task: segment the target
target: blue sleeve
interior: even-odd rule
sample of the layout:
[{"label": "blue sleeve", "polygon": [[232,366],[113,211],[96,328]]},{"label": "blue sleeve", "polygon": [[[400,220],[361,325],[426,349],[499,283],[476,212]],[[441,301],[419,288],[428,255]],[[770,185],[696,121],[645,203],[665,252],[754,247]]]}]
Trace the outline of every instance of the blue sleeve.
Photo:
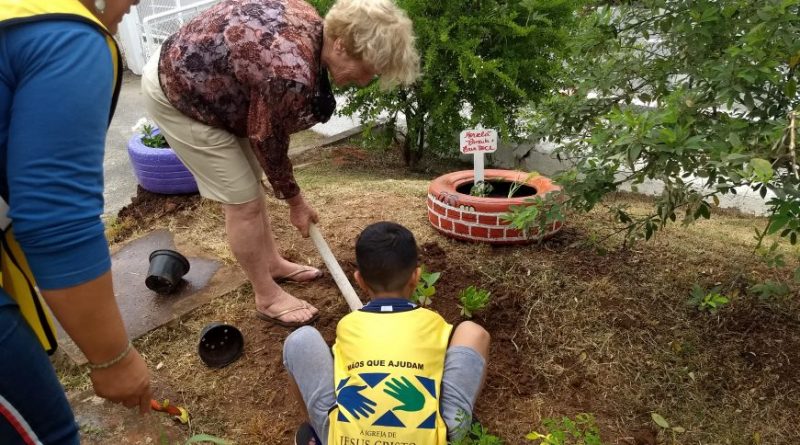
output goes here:
[{"label": "blue sleeve", "polygon": [[105,139],[114,80],[111,55],[103,35],[90,25],[71,21],[44,21],[11,27],[5,31],[5,43],[12,80],[13,105],[9,120],[5,172],[13,229],[41,289],[58,289],[78,285],[98,277],[110,269],[110,258],[101,217],[103,209],[103,160]]}]

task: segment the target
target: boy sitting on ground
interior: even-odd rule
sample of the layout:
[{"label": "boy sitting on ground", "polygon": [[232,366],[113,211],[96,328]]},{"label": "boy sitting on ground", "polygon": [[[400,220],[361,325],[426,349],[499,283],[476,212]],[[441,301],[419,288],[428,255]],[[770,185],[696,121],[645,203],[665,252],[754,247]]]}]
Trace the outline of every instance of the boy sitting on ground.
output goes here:
[{"label": "boy sitting on ground", "polygon": [[308,326],[300,328],[287,337],[284,346],[284,364],[302,399],[310,425],[301,428],[295,441],[299,445],[385,445],[393,444],[446,445],[448,436],[453,441],[468,431],[474,404],[484,379],[490,339],[488,332],[474,322],[463,322],[455,329],[435,312],[415,305],[409,300],[420,277],[417,246],[413,234],[403,226],[388,221],[369,225],[360,235],[356,243],[356,282],[369,295],[370,301],[366,306],[343,317],[337,327],[333,356],[318,330]]}]

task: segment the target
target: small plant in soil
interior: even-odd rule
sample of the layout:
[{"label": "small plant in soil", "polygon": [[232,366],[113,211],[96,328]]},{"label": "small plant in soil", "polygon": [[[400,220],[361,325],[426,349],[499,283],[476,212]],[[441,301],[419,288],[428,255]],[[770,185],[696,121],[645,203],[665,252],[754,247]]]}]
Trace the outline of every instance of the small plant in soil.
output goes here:
[{"label": "small plant in soil", "polygon": [[730,300],[725,296],[720,294],[716,288],[706,292],[703,288],[696,284],[694,284],[692,289],[691,296],[689,303],[701,311],[706,311],[714,313],[722,307],[728,304]]},{"label": "small plant in soil", "polygon": [[762,300],[768,300],[785,297],[790,294],[791,290],[787,284],[779,281],[771,280],[767,280],[764,282],[752,285],[749,289],[750,292],[757,295]]},{"label": "small plant in soil", "polygon": [[470,195],[478,197],[488,197],[492,193],[493,189],[492,184],[486,181],[480,181],[475,183],[470,190]]},{"label": "small plant in soil", "polygon": [[528,174],[522,181],[514,181],[509,189],[508,193],[507,198],[512,198],[517,192],[520,188],[533,178],[541,175],[537,172],[533,171]]},{"label": "small plant in soil", "polygon": [[141,142],[144,145],[151,148],[169,148],[169,145],[163,135],[159,133],[155,133],[158,127],[154,124],[145,118],[141,118],[132,128],[133,133],[142,134]]},{"label": "small plant in soil", "polygon": [[670,425],[668,421],[662,416],[658,413],[654,412],[650,414],[654,423],[668,434],[671,434],[672,438],[672,443],[673,445],[678,443],[676,436],[677,434],[686,432],[685,428],[678,426],[674,426]]},{"label": "small plant in soil", "polygon": [[488,306],[491,295],[489,291],[477,288],[474,286],[469,286],[469,287],[461,291],[459,295],[461,315],[467,318],[471,318],[474,314],[483,310]]},{"label": "small plant in soil", "polygon": [[412,296],[412,301],[422,306],[429,306],[432,302],[432,297],[435,295],[436,289],[434,285],[439,279],[442,274],[438,272],[432,273],[426,271],[424,264],[421,268],[421,272],[420,279]]},{"label": "small plant in soil", "polygon": [[534,431],[525,436],[528,440],[536,442],[537,445],[603,445],[598,428],[596,425],[593,415],[586,413],[577,414],[574,420],[564,416],[561,420],[547,418],[542,421],[542,425],[544,429],[542,433]]},{"label": "small plant in soil", "polygon": [[452,445],[503,445],[504,443],[501,439],[496,436],[489,434],[487,429],[478,422],[469,423],[465,422],[465,414],[463,410],[459,410],[456,416],[456,420],[459,424],[458,431],[456,435],[461,437],[449,443]]}]

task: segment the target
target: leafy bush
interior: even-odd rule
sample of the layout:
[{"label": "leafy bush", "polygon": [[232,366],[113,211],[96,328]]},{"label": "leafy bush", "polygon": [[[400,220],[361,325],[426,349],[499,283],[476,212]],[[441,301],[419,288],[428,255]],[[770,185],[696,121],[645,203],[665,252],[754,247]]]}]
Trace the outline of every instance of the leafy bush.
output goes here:
[{"label": "leafy bush", "polygon": [[522,231],[527,234],[531,229],[538,229],[540,233],[545,233],[557,222],[564,222],[565,218],[565,211],[562,196],[560,192],[554,191],[542,196],[537,196],[525,200],[525,204],[516,206],[511,206],[508,213],[502,215],[501,219],[506,222],[512,227]]},{"label": "leafy bush", "polygon": [[[402,113],[406,118],[407,132],[404,142],[405,163],[414,166],[426,150],[448,154],[457,153],[457,133],[478,123],[498,130],[504,136],[516,136],[520,126],[516,113],[519,108],[549,92],[560,60],[558,56],[573,15],[576,0],[396,0],[397,4],[407,12],[414,24],[423,75],[419,81],[410,87],[382,92],[377,84],[359,90],[351,89],[346,91],[349,100],[344,113],[358,112],[366,121],[376,121],[381,114],[388,115],[388,128],[395,130],[398,115]],[[334,0],[309,0],[324,15]]]},{"label": "leafy bush", "polygon": [[532,132],[564,145],[556,154],[574,166],[559,178],[569,197],[568,207],[588,211],[624,183],[640,184],[647,180],[663,180],[665,187],[650,215],[634,216],[624,208],[611,208],[613,216],[628,229],[628,239],[649,238],[667,224],[680,218],[686,223],[711,216],[711,208],[719,204],[719,195],[737,194],[737,187],[748,187],[766,198],[768,190],[775,194],[768,202],[771,216],[759,237],[774,233],[796,244],[800,227],[800,167],[797,162],[796,143],[797,114],[800,101],[797,90],[800,41],[800,0],[642,0],[584,9],[571,37],[568,62],[559,77],[558,93],[529,114]]}]

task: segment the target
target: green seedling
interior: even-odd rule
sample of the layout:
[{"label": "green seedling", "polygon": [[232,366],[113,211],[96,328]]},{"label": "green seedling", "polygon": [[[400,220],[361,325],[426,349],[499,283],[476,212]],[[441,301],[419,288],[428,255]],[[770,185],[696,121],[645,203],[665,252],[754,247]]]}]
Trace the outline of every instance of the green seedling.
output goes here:
[{"label": "green seedling", "polygon": [[486,197],[490,195],[493,190],[493,186],[488,182],[484,181],[480,181],[475,183],[470,190],[470,195],[478,197]]},{"label": "green seedling", "polygon": [[499,438],[489,433],[487,429],[478,422],[469,423],[466,413],[463,410],[459,409],[456,415],[457,426],[455,435],[456,439],[451,442],[451,445],[502,445],[505,443]]},{"label": "green seedling", "polygon": [[658,413],[652,411],[651,416],[654,423],[668,434],[671,434],[672,438],[672,444],[677,444],[678,442],[676,436],[678,434],[687,432],[685,428],[678,426],[674,426],[670,425],[668,421],[662,416]]},{"label": "green seedling", "polygon": [[534,431],[525,436],[527,440],[534,441],[539,445],[603,445],[601,438],[593,416],[590,414],[582,413],[577,415],[574,420],[565,417],[559,420],[547,418],[542,421],[543,431],[542,433]]},{"label": "green seedling", "polygon": [[459,298],[461,311],[461,315],[467,318],[471,318],[476,313],[481,311],[486,308],[490,300],[491,295],[489,291],[483,289],[479,289],[474,286],[470,286],[459,293]]},{"label": "green seedling", "polygon": [[728,304],[731,301],[726,296],[719,294],[716,288],[708,292],[698,285],[694,284],[692,289],[691,296],[689,303],[701,311],[706,311],[714,313],[722,307]]},{"label": "green seedling", "polygon": [[531,179],[540,175],[538,172],[533,171],[529,173],[527,177],[521,181],[514,181],[509,189],[508,198],[512,198],[517,191]]},{"label": "green seedling", "polygon": [[432,302],[432,297],[435,295],[436,291],[434,284],[439,280],[441,273],[430,273],[426,271],[424,265],[421,268],[420,279],[412,296],[412,301],[422,306],[429,306]]}]

